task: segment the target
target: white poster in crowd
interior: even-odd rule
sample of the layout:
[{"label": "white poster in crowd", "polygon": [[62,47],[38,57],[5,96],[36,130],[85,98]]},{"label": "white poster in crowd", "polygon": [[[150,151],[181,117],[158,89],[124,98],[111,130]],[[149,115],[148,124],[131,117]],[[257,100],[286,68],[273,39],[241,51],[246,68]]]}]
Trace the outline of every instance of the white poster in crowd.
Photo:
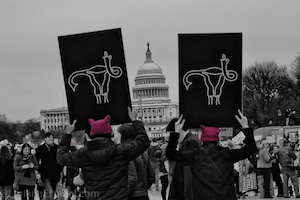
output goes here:
[{"label": "white poster in crowd", "polygon": [[257,181],[256,174],[254,173],[249,174],[245,175],[245,166],[243,166],[242,161],[239,161],[239,191],[242,192],[246,192],[252,190],[257,189]]},{"label": "white poster in crowd", "polygon": [[241,130],[233,139],[232,137],[232,142],[237,145],[238,144],[242,144],[244,139],[245,139],[245,135]]},{"label": "white poster in crowd", "polygon": [[58,145],[59,143],[59,141],[56,137],[54,140],[54,143]]},{"label": "white poster in crowd", "polygon": [[233,128],[227,127],[223,127],[219,129],[221,130],[220,131],[219,136],[221,136],[232,137],[233,135]]},{"label": "white poster in crowd", "polygon": [[277,136],[277,145],[281,144],[280,143],[283,139],[283,137],[281,136]]},{"label": "white poster in crowd", "polygon": [[262,139],[262,135],[254,135],[255,142],[256,141],[258,141]]},{"label": "white poster in crowd", "polygon": [[266,136],[266,140],[269,144],[274,143],[275,143],[275,135],[271,135],[273,136]]},{"label": "white poster in crowd", "polygon": [[288,137],[289,141],[292,142],[297,142],[299,138],[299,136],[300,126],[286,126],[288,127],[283,127],[283,133],[284,137]]}]

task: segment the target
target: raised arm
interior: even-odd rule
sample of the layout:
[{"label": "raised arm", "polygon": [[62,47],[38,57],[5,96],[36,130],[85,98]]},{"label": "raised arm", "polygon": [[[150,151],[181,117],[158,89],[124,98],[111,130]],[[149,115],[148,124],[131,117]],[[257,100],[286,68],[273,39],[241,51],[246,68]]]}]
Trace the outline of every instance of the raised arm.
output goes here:
[{"label": "raised arm", "polygon": [[74,131],[75,125],[77,121],[75,119],[72,124],[68,123],[66,129],[66,133],[62,138],[57,151],[57,163],[63,166],[69,166],[80,167],[81,165],[79,151],[72,152],[69,152],[70,144],[72,136],[71,133]]},{"label": "raised arm", "polygon": [[131,110],[131,108],[128,108],[128,115],[129,117],[132,121],[132,125],[135,131],[136,135],[135,140],[130,143],[123,144],[128,158],[128,160],[132,160],[139,156],[140,155],[145,151],[147,150],[150,145],[150,142],[142,121],[137,120],[137,114],[136,112]]},{"label": "raised arm", "polygon": [[236,162],[240,160],[245,159],[252,155],[258,151],[255,140],[254,139],[253,130],[250,128],[249,127],[248,120],[246,116],[245,117],[239,109],[238,112],[240,114],[235,116],[235,117],[240,124],[243,129],[243,133],[245,134],[245,141],[244,139],[245,146],[240,149],[235,149],[230,151],[231,154],[233,159],[233,162]]},{"label": "raised arm", "polygon": [[171,160],[173,160],[180,163],[184,165],[189,165],[194,161],[195,157],[196,154],[200,147],[198,139],[192,135],[185,143],[186,144],[182,147],[182,151],[180,151],[176,150],[178,144],[179,138],[179,136],[183,138],[187,136],[188,132],[183,130],[183,128],[185,121],[181,115],[177,122],[175,124],[175,132],[171,132],[170,135],[169,141],[166,150],[166,157]]}]

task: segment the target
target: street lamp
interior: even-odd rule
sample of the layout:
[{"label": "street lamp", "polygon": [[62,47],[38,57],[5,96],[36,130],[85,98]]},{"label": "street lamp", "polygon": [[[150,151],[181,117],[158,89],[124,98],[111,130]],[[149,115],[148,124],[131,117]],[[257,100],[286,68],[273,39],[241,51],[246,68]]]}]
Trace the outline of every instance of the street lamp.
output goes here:
[{"label": "street lamp", "polygon": [[141,118],[141,121],[143,121],[143,116],[142,103],[142,94],[140,91],[138,94],[140,106],[140,110],[141,116],[140,114]]}]

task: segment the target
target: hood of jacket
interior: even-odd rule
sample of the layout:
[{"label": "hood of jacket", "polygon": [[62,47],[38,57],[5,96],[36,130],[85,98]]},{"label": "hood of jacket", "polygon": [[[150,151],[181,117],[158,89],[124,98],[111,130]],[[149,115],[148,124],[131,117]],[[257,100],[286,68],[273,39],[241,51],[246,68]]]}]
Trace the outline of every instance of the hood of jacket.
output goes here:
[{"label": "hood of jacket", "polygon": [[107,138],[101,137],[97,137],[90,141],[86,144],[87,152],[87,156],[94,162],[98,164],[101,164],[106,162],[112,158],[115,152],[117,145],[111,140]]}]

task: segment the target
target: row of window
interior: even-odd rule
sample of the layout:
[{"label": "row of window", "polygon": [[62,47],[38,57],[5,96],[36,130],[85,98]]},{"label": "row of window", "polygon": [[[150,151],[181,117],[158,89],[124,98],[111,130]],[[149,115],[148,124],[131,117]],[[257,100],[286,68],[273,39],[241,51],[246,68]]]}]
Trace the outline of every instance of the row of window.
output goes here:
[{"label": "row of window", "polygon": [[47,123],[49,124],[52,123],[50,124],[55,123],[65,123],[69,120],[66,118],[53,118],[55,119],[52,118],[48,119],[50,118],[46,119],[45,118],[44,123],[48,124]]},{"label": "row of window", "polygon": [[57,114],[46,114],[45,117],[48,118],[52,118],[63,117],[67,117],[68,115],[68,113],[59,113]]},{"label": "row of window", "polygon": [[165,84],[165,79],[149,79],[147,80],[137,80],[135,81],[136,85],[147,84]]},{"label": "row of window", "polygon": [[146,69],[148,70],[139,71],[138,75],[139,74],[149,74],[162,73],[161,70],[152,70]]},{"label": "row of window", "polygon": [[[153,115],[152,116],[148,115],[148,116],[144,114],[143,117],[143,118],[147,119],[148,117],[149,119],[154,118],[154,119],[156,118],[160,118],[164,117],[161,115],[157,116]],[[169,116],[172,117],[172,112],[169,112]],[[139,112],[138,111],[138,113],[139,113]]]},{"label": "row of window", "polygon": [[58,130],[65,130],[66,129],[66,125],[58,125],[56,126],[47,126],[47,130],[55,130],[53,131]]},{"label": "row of window", "polygon": [[163,137],[163,133],[161,132],[157,133],[151,133],[151,137],[154,138]]},{"label": "row of window", "polygon": [[141,98],[154,97],[167,97],[169,96],[168,89],[147,89],[149,90],[145,90],[135,91],[133,93],[133,97],[136,99],[140,98],[141,96]]},{"label": "row of window", "polygon": [[[164,114],[164,109],[158,109],[146,108],[144,109],[143,110],[143,114],[145,117],[147,116],[151,117],[152,115],[153,117],[160,116],[162,117]],[[137,109],[137,112],[140,113],[140,109]]]}]

